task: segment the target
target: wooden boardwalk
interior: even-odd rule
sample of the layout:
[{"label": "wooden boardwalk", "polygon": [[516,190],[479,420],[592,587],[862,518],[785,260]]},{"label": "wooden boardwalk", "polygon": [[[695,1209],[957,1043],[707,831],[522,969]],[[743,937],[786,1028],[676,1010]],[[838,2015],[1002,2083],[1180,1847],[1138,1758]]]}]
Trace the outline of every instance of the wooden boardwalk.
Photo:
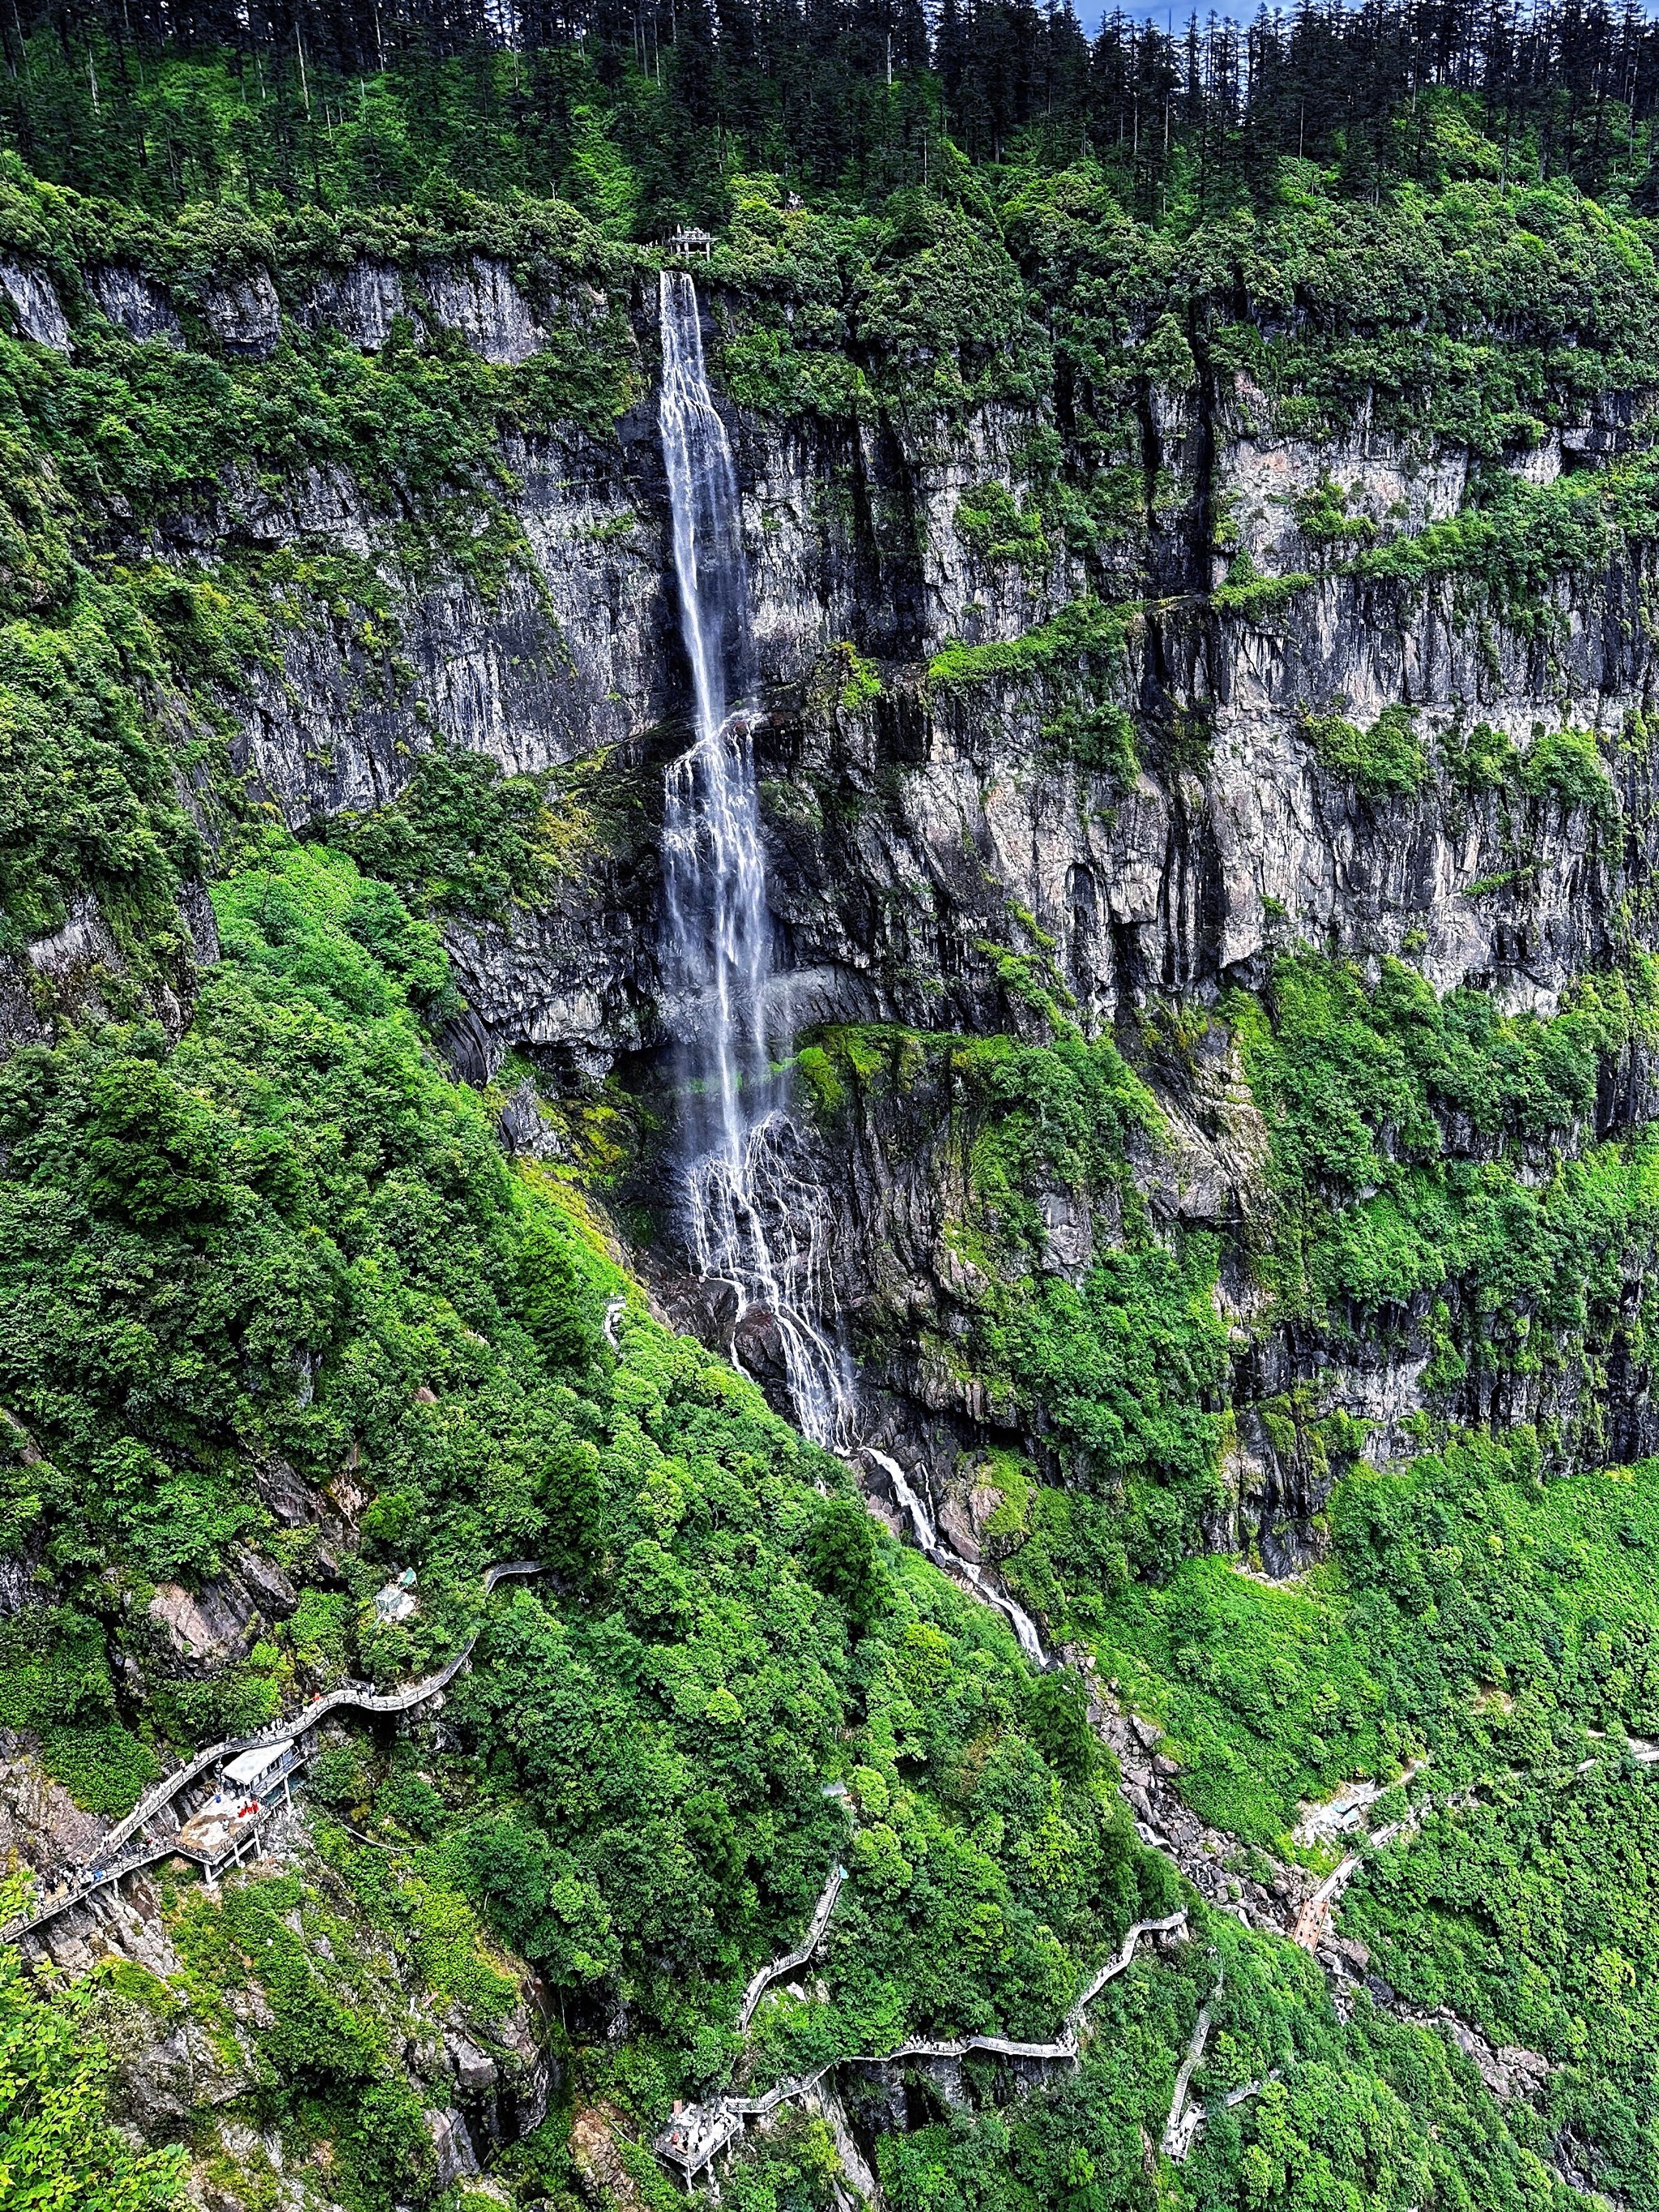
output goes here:
[{"label": "wooden boardwalk", "polygon": [[[681,2173],[688,2185],[740,2136],[748,2122],[765,2117],[783,2103],[807,2096],[828,2075],[842,2066],[893,2064],[909,2059],[952,2061],[977,2051],[1038,2063],[1077,2061],[1085,2014],[1109,1981],[1127,1968],[1142,1938],[1184,1932],[1188,1917],[1184,1908],[1158,1921],[1138,1921],[1128,1929],[1117,1953],[1097,1972],[1073,2003],[1054,2041],[1030,2041],[994,2035],[976,2035],[958,2039],[913,2039],[886,2052],[849,2054],[826,2063],[807,2075],[787,2079],[757,2097],[726,2096],[678,2112],[654,2141],[657,2155]],[[822,1936],[840,1887],[841,1869],[837,1869],[813,1918],[814,1933],[805,1945],[772,1962],[754,1978],[745,1996],[743,2023],[745,2027],[763,1989],[793,1965],[804,1964]]]}]

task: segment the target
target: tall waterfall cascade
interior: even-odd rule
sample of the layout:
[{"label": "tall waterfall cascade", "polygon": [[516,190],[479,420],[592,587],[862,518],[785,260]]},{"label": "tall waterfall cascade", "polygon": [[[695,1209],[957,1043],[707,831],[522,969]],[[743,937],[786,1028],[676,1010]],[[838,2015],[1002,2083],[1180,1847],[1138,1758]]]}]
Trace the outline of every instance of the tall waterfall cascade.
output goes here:
[{"label": "tall waterfall cascade", "polygon": [[769,1314],[779,1335],[788,1391],[802,1431],[831,1449],[851,1447],[855,1408],[848,1361],[824,1316],[832,1310],[828,1200],[788,1103],[787,1077],[773,1065],[772,1045],[788,1052],[787,994],[777,984],[752,747],[755,677],[750,586],[741,544],[736,477],[729,443],[707,386],[696,292],[689,273],[663,270],[659,295],[663,367],[659,417],[670,495],[681,628],[694,685],[695,742],[666,771],[665,804],[665,963],[672,986],[696,1010],[684,1066],[688,1097],[683,1190],[688,1243],[702,1279],[729,1284],[737,1299],[737,1325],[751,1311]]}]

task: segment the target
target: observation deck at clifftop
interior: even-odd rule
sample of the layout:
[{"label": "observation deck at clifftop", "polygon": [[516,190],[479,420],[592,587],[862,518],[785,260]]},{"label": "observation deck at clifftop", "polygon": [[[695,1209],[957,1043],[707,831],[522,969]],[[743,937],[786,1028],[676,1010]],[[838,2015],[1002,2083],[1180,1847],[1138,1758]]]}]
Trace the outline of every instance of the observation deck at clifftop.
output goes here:
[{"label": "observation deck at clifftop", "polygon": [[707,260],[711,253],[714,241],[711,234],[698,228],[681,228],[665,237],[661,243],[661,250],[666,257],[689,259],[697,255]]}]

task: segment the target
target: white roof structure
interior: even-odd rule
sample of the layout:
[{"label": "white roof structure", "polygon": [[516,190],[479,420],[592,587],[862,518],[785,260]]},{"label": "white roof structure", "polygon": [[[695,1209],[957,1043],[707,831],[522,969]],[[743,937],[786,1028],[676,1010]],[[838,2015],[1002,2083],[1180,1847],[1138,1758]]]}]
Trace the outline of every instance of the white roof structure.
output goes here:
[{"label": "white roof structure", "polygon": [[246,1751],[228,1762],[222,1771],[226,1779],[238,1785],[245,1785],[252,1783],[283,1759],[291,1748],[291,1739]]}]

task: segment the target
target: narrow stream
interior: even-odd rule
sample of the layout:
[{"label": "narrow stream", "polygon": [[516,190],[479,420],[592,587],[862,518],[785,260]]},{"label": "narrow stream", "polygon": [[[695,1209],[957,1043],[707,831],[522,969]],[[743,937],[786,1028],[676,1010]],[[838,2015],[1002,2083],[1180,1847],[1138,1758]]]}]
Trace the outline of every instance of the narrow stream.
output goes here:
[{"label": "narrow stream", "polygon": [[896,1462],[890,1455],[868,1445],[862,1447],[863,1455],[884,1471],[891,1485],[896,1502],[909,1520],[919,1549],[943,1571],[966,1579],[978,1598],[1001,1611],[1012,1624],[1024,1655],[1036,1667],[1046,1669],[1051,1662],[1034,1621],[1012,1597],[988,1578],[982,1569],[940,1540],[933,1514]]}]

